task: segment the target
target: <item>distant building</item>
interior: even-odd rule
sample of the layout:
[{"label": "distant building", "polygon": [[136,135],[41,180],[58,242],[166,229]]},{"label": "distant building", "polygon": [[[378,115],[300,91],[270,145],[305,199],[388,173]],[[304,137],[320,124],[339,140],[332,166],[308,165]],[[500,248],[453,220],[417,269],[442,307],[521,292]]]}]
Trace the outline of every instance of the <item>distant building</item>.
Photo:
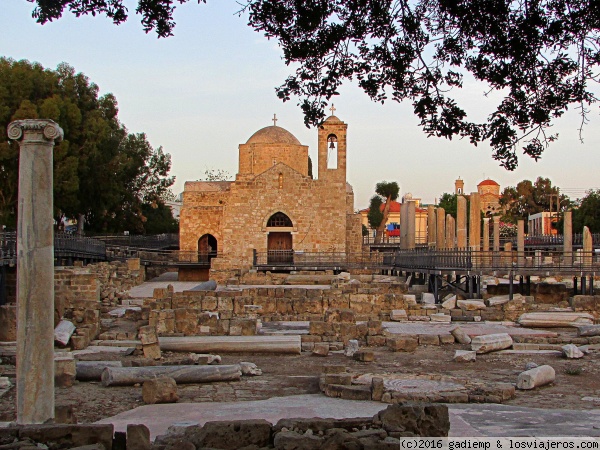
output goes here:
[{"label": "distant building", "polygon": [[[219,254],[217,264],[218,270],[247,269],[253,265],[253,251],[266,253],[276,261],[282,254],[286,258],[294,252],[323,252],[356,253],[362,250],[360,218],[354,211],[354,195],[352,187],[346,180],[346,137],[347,125],[332,114],[318,129],[318,179],[309,176],[308,146],[303,145],[288,131],[275,125],[263,128],[254,133],[245,144],[239,144],[239,166],[235,181],[189,181],[185,183],[180,223],[180,247],[181,251]],[[183,276],[196,277],[192,270],[187,276],[180,270],[180,281]]]},{"label": "distant building", "polygon": [[[481,210],[486,217],[502,214],[503,210],[500,204],[500,186],[495,180],[487,179],[480,182],[477,186],[477,191],[480,196]],[[468,198],[470,196],[464,192],[464,181],[460,177],[454,181],[455,189],[454,193],[457,195],[463,195]]]},{"label": "distant building", "polygon": [[[421,198],[414,198],[408,193],[402,198],[403,202],[414,201],[415,203],[415,244],[424,244],[427,240],[427,209],[420,208]],[[399,238],[400,234],[401,212],[402,204],[396,201],[391,201],[388,218],[386,225],[386,232],[384,238]],[[375,236],[375,230],[369,226],[367,215],[368,217],[369,208],[359,210],[362,224],[370,231],[370,236]],[[383,211],[385,203],[380,206],[380,210]]]},{"label": "distant building", "polygon": [[559,231],[552,225],[558,222],[557,213],[545,212],[541,212],[528,216],[528,236],[552,235],[556,235]]}]

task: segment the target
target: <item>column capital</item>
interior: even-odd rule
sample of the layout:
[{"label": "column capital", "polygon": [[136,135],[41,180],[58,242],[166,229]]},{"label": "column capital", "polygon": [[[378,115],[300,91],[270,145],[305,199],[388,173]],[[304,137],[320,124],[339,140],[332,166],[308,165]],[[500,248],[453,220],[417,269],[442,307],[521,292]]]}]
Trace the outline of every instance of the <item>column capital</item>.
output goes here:
[{"label": "column capital", "polygon": [[55,122],[49,119],[26,119],[11,122],[7,128],[7,134],[9,139],[13,140],[36,141],[38,142],[49,141],[53,143],[62,141],[64,133],[61,127]]}]

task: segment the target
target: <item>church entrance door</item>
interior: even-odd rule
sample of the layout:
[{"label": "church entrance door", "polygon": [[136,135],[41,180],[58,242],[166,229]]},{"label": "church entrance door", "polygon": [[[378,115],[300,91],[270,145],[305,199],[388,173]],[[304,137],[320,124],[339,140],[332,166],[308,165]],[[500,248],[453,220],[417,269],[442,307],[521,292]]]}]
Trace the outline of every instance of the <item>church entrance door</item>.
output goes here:
[{"label": "church entrance door", "polygon": [[268,251],[268,264],[279,263],[293,263],[292,234],[289,232],[270,232],[268,235],[268,241],[267,245]]}]

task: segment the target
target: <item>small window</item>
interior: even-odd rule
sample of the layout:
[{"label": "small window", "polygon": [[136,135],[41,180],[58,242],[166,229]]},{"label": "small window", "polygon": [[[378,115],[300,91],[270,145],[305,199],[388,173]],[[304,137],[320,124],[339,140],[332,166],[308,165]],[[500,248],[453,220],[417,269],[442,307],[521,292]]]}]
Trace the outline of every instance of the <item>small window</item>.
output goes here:
[{"label": "small window", "polygon": [[267,223],[267,227],[293,227],[291,219],[285,214],[281,212],[277,212],[270,217]]}]

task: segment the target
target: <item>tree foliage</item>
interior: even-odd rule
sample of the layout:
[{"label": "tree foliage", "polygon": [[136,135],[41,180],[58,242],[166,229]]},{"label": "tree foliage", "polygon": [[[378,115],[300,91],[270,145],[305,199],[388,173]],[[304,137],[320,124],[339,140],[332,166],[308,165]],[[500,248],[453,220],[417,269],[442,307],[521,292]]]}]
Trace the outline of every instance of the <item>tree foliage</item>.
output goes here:
[{"label": "tree foliage", "polygon": [[600,190],[590,190],[583,199],[581,199],[573,210],[572,222],[573,226],[573,231],[576,233],[582,233],[584,225],[588,227],[592,233],[600,233]]},{"label": "tree foliage", "polygon": [[505,210],[505,214],[502,218],[503,221],[516,224],[518,220],[523,220],[527,223],[528,216],[534,214],[545,211],[562,211],[570,205],[570,201],[568,197],[559,193],[559,187],[553,186],[549,178],[538,177],[534,184],[529,180],[524,180],[518,183],[516,187],[510,186],[506,187],[503,191],[500,198],[500,204]]},{"label": "tree foliage", "polygon": [[[553,121],[563,115],[569,107],[579,109],[583,128],[591,105],[597,101],[592,88],[599,78],[600,50],[600,2],[588,0],[378,0],[371,1],[307,0],[248,0],[241,8],[249,12],[249,25],[269,38],[276,38],[283,51],[285,63],[297,69],[277,90],[278,96],[285,101],[297,96],[307,124],[318,125],[323,119],[325,106],[345,81],[354,80],[373,101],[410,101],[425,133],[429,136],[466,138],[475,145],[485,141],[492,147],[494,159],[510,171],[518,166],[518,149],[537,161],[546,147],[558,136],[548,133]],[[66,7],[77,16],[84,14],[105,14],[118,24],[128,19],[123,0],[29,0],[36,3],[33,15],[42,23],[59,18]],[[454,95],[462,88],[466,76],[480,82],[486,92],[499,92],[502,98],[484,121],[472,120]],[[155,30],[160,37],[171,36],[174,25],[173,14],[176,3],[171,0],[139,0],[137,10],[146,31]]]},{"label": "tree foliage", "polygon": [[371,198],[367,217],[370,226],[376,230],[375,243],[381,242],[386,224],[388,219],[391,202],[397,200],[399,193],[399,185],[395,182],[388,182],[384,181],[376,184],[376,195]]},{"label": "tree foliage", "polygon": [[54,213],[57,223],[66,217],[78,219],[79,224],[86,223],[88,228],[98,231],[121,231],[144,232],[147,219],[142,212],[142,205],[164,201],[170,194],[169,189],[175,178],[167,176],[171,166],[170,155],[164,153],[161,148],[154,150],[143,134],[130,134],[118,119],[117,101],[112,94],[98,96],[98,87],[85,76],[63,62],[54,70],[45,69],[38,63],[0,58],[0,223],[13,227],[16,223],[18,175],[18,144],[7,139],[6,126],[13,120],[31,118],[47,118],[55,121],[64,129],[65,139],[54,147]]},{"label": "tree foliage", "polygon": [[457,219],[457,195],[455,194],[443,193],[438,203],[439,207],[443,208],[446,214],[450,214],[453,218]]}]

